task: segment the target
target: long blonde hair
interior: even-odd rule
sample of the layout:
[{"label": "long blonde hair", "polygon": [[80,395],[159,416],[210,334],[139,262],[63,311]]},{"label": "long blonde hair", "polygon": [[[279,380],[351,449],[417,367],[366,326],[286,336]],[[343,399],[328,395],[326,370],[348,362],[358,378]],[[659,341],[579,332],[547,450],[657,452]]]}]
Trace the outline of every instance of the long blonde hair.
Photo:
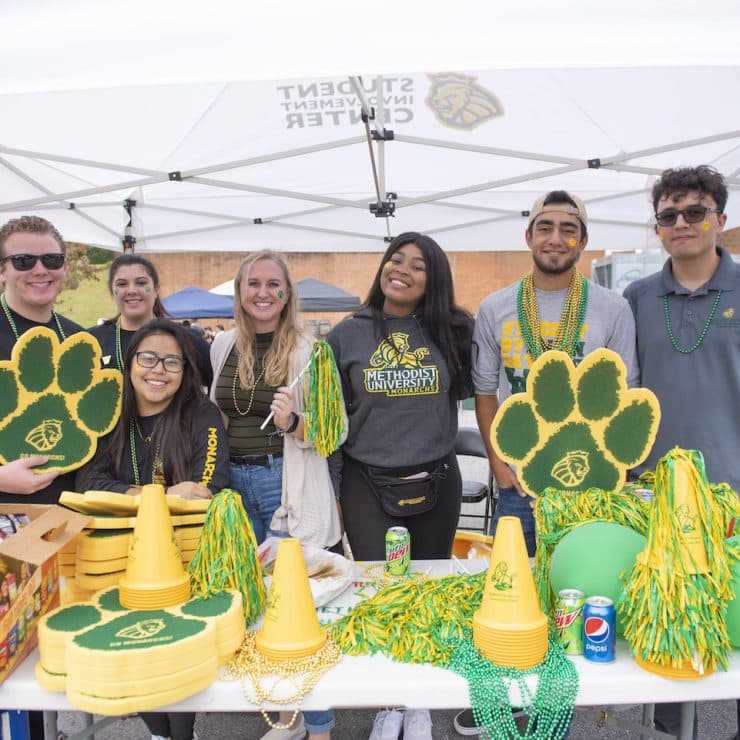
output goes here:
[{"label": "long blonde hair", "polygon": [[244,309],[241,302],[241,281],[247,278],[252,264],[262,260],[271,260],[281,268],[286,283],[288,294],[287,302],[281,312],[271,345],[264,358],[264,382],[269,386],[281,386],[289,380],[291,354],[296,346],[300,332],[297,316],[297,299],[287,264],[281,255],[273,250],[265,249],[249,255],[241,262],[236,274],[234,286],[234,315],[236,327],[236,346],[238,353],[238,371],[240,383],[243,389],[252,388],[255,384],[255,329],[251,318]]}]

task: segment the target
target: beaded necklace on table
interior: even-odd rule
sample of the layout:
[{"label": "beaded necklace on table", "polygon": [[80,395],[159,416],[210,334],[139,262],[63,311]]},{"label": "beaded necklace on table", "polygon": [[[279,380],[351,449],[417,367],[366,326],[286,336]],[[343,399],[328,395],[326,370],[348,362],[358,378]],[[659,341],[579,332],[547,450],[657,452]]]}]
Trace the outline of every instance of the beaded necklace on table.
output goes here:
[{"label": "beaded necklace on table", "polygon": [[708,317],[697,339],[693,345],[687,349],[680,346],[673,332],[670,315],[668,294],[664,295],[663,299],[664,305],[664,317],[666,327],[670,341],[675,351],[684,354],[690,354],[697,350],[703,342],[717,310],[723,290],[719,289],[716,296]]},{"label": "beaded necklace on table", "polygon": [[531,355],[535,359],[549,349],[563,350],[573,357],[576,351],[584,320],[588,301],[588,283],[585,277],[575,270],[568,288],[559,323],[558,332],[552,345],[545,341],[541,333],[536,295],[531,272],[520,281],[517,296],[517,312],[521,332]]},{"label": "beaded necklace on table", "polygon": [[[5,294],[4,292],[0,298],[0,303],[16,340],[17,342],[20,337],[15,321],[8,306]],[[64,341],[66,336],[62,328],[58,314],[52,310],[52,317],[54,318],[60,338]]]}]

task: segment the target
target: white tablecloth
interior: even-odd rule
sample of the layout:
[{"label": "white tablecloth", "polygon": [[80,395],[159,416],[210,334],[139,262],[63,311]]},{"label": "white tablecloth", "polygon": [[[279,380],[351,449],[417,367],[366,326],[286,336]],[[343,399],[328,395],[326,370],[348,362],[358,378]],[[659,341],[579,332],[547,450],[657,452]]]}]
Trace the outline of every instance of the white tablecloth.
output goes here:
[{"label": "white tablecloth", "polygon": [[[344,656],[339,664],[328,671],[304,700],[303,709],[317,709],[352,707],[401,706],[436,709],[465,707],[470,705],[466,680],[452,672],[431,666],[398,663],[378,654],[372,657]],[[740,651],[734,650],[728,672],[721,671],[697,681],[678,681],[661,678],[639,668],[629,655],[627,643],[618,642],[616,662],[609,664],[592,663],[579,656],[572,658],[579,673],[578,705],[635,704],[669,701],[697,701],[735,699],[740,697]],[[35,651],[0,686],[0,706],[8,708],[64,711],[74,709],[63,694],[45,691],[36,683],[33,670],[39,654]],[[246,699],[239,682],[219,680],[204,691],[166,709],[177,711],[253,712],[257,708]],[[456,566],[448,560],[413,563],[415,570],[432,569],[434,575],[445,575],[456,572]],[[465,561],[465,567],[474,572],[485,567],[483,561]],[[347,604],[348,596],[335,602]],[[512,703],[517,704],[517,696],[512,692]]]}]

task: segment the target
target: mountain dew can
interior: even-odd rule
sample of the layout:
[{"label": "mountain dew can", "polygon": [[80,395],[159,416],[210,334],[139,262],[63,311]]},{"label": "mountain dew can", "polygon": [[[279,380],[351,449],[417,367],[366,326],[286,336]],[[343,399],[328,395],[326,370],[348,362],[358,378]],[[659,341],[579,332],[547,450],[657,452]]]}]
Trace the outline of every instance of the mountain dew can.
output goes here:
[{"label": "mountain dew can", "polygon": [[410,535],[408,529],[404,527],[396,526],[388,529],[385,536],[386,565],[385,568],[388,574],[396,576],[403,576],[408,574],[410,567]]},{"label": "mountain dew can", "polygon": [[583,651],[583,610],[586,600],[584,592],[576,589],[564,589],[559,591],[556,605],[555,622],[558,643],[563,647],[565,653],[571,655],[581,655]]}]

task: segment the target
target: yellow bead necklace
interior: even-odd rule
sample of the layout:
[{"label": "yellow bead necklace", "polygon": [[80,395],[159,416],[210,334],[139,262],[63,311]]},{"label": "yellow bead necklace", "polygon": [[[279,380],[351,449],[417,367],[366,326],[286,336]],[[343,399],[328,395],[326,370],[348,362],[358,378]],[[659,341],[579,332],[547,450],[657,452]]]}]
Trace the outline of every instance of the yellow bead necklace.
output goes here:
[{"label": "yellow bead necklace", "polygon": [[531,272],[522,279],[519,285],[517,300],[518,317],[521,333],[533,358],[536,358],[549,349],[563,350],[572,356],[576,350],[585,316],[588,297],[588,284],[586,278],[576,270],[574,270],[567,292],[559,323],[555,341],[551,344],[542,337],[536,295]]}]

